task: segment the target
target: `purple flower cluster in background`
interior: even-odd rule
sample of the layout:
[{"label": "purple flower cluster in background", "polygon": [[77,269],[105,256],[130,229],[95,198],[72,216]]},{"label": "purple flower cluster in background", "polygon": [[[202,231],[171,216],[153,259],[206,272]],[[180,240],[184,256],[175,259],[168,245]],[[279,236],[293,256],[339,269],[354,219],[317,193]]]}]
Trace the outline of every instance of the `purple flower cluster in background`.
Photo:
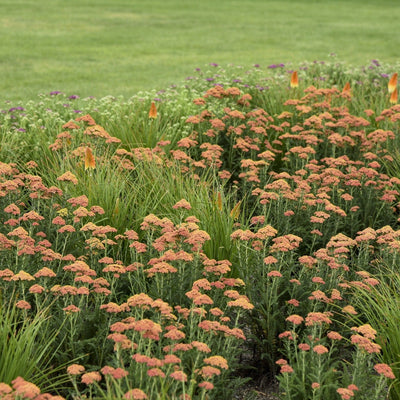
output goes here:
[{"label": "purple flower cluster in background", "polygon": [[281,63],[279,64],[272,64],[267,67],[270,69],[272,69],[281,68],[285,66],[285,64]]},{"label": "purple flower cluster in background", "polygon": [[12,112],[17,110],[20,111],[24,111],[24,108],[20,106],[16,107],[13,107],[8,110],[9,113],[13,113]]},{"label": "purple flower cluster in background", "polygon": [[[52,91],[48,94],[51,96],[56,96],[60,94],[64,94],[63,92],[56,90],[54,91]],[[67,97],[69,98],[67,99],[73,100],[78,99],[81,97],[78,95],[71,95]]]}]

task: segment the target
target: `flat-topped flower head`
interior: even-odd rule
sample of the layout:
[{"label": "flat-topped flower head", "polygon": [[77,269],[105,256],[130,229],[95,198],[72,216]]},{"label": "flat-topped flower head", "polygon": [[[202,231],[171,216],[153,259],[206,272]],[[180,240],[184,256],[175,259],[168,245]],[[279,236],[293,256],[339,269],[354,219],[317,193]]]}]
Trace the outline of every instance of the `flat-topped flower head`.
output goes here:
[{"label": "flat-topped flower head", "polygon": [[322,323],[331,324],[332,322],[330,318],[329,317],[329,313],[315,312],[309,312],[306,318],[306,326],[308,326],[321,325]]},{"label": "flat-topped flower head", "polygon": [[327,337],[332,340],[340,340],[344,337],[337,332],[335,331],[331,331],[327,333]]},{"label": "flat-topped flower head", "polygon": [[311,347],[310,346],[309,344],[305,343],[300,343],[298,346],[298,348],[302,351],[309,351]]},{"label": "flat-topped flower head", "polygon": [[36,211],[32,210],[31,210],[19,218],[20,221],[37,221],[44,220],[44,217],[38,214]]},{"label": "flat-topped flower head", "polygon": [[287,321],[293,323],[295,325],[300,325],[304,320],[304,318],[298,315],[294,314],[286,318]]},{"label": "flat-topped flower head", "polygon": [[224,369],[228,369],[228,365],[227,361],[224,357],[216,355],[207,358],[202,361],[206,364],[207,364]]},{"label": "flat-topped flower head", "polygon": [[73,313],[77,313],[81,311],[80,308],[74,305],[70,305],[68,306],[63,308],[63,312],[64,311],[68,314]]},{"label": "flat-topped flower head", "polygon": [[254,308],[254,305],[250,303],[249,298],[248,300],[247,296],[240,296],[240,297],[232,301],[229,301],[227,304],[228,307],[238,307],[246,310],[250,310]]},{"label": "flat-topped flower head", "polygon": [[150,368],[152,369],[147,370],[147,375],[151,377],[158,377],[165,378],[166,375],[165,374],[160,368],[156,367],[154,368]]},{"label": "flat-topped flower head", "polygon": [[375,370],[378,374],[383,375],[387,378],[390,379],[394,379],[396,378],[390,366],[386,364],[382,363],[378,364],[377,363],[374,367]]},{"label": "flat-topped flower head", "polygon": [[43,267],[43,268],[36,272],[34,275],[35,278],[44,277],[56,277],[56,273],[49,268],[47,267]]},{"label": "flat-topped flower head", "polygon": [[110,375],[115,379],[121,379],[127,376],[128,376],[129,372],[120,367],[116,368],[110,367],[111,366],[106,366],[102,368],[101,371],[103,374],[104,375]]},{"label": "flat-topped flower head", "polygon": [[168,375],[172,378],[178,381],[185,382],[187,381],[187,375],[182,371],[180,370],[178,370]]},{"label": "flat-topped flower head", "polygon": [[97,124],[96,123],[94,119],[88,114],[81,116],[76,118],[75,121],[79,122],[81,121],[86,122],[89,126],[93,126]]},{"label": "flat-topped flower head", "polygon": [[58,177],[57,178],[58,181],[62,181],[71,182],[75,185],[79,184],[78,183],[78,179],[77,178],[72,172],[68,171]]},{"label": "flat-topped flower head", "polygon": [[318,354],[320,355],[323,354],[330,352],[329,351],[325,346],[321,345],[317,345],[313,347],[313,351]]},{"label": "flat-topped flower head", "polygon": [[185,333],[181,331],[178,329],[173,329],[171,330],[165,334],[164,335],[165,338],[168,338],[172,340],[180,340],[186,337]]},{"label": "flat-topped flower head", "polygon": [[40,285],[36,284],[35,284],[29,288],[29,292],[31,293],[40,294],[44,292],[45,290],[45,288]]},{"label": "flat-topped flower head", "polygon": [[202,382],[197,385],[205,390],[211,390],[215,387],[214,386],[211,382],[205,381]]},{"label": "flat-topped flower head", "polygon": [[190,204],[187,200],[183,199],[182,199],[176,203],[172,208],[174,209],[178,209],[183,208],[189,210],[191,209],[191,205]]},{"label": "flat-topped flower head", "polygon": [[298,307],[300,304],[300,302],[296,299],[295,300],[294,298],[289,300],[288,299],[287,304],[293,305],[291,306]]},{"label": "flat-topped flower head", "polygon": [[267,275],[269,277],[278,277],[278,278],[283,276],[281,272],[276,270],[272,270],[274,271],[270,271]]},{"label": "flat-topped flower head", "polygon": [[40,391],[39,387],[32,383],[24,380],[23,378],[19,377],[12,381],[12,382],[15,393],[14,393],[16,398],[33,399],[40,395]]},{"label": "flat-topped flower head", "polygon": [[351,390],[347,388],[338,388],[336,391],[341,397],[342,400],[350,400],[353,396],[354,398],[354,391]]},{"label": "flat-topped flower head", "polygon": [[134,307],[138,306],[140,307],[147,306],[151,306],[154,300],[151,297],[144,293],[139,293],[141,294],[136,294],[127,299],[127,303],[129,306]]},{"label": "flat-topped flower head", "polygon": [[27,310],[31,309],[31,305],[26,301],[24,300],[20,300],[16,302],[15,306],[18,308]]},{"label": "flat-topped flower head", "polygon": [[147,319],[142,319],[144,320],[140,320],[133,322],[133,327],[135,331],[141,332],[144,338],[149,338],[155,340],[159,340],[159,334],[161,333],[162,329],[160,325],[161,324],[156,323],[151,320]]},{"label": "flat-topped flower head", "polygon": [[82,196],[74,197],[73,197],[67,200],[68,203],[75,207],[79,206],[83,207],[87,207],[89,203],[88,197],[85,195],[80,195]]},{"label": "flat-topped flower head", "polygon": [[346,387],[350,390],[354,391],[358,391],[359,389],[355,384],[351,384]]},{"label": "flat-topped flower head", "polygon": [[62,126],[62,129],[69,129],[73,130],[78,129],[81,127],[73,121],[70,121],[66,123]]},{"label": "flat-topped flower head", "polygon": [[344,307],[343,306],[342,311],[349,314],[356,315],[358,314],[356,310],[355,310],[353,306],[349,305],[348,305]]},{"label": "flat-topped flower head", "polygon": [[210,353],[211,351],[211,350],[207,344],[202,342],[196,341],[192,341],[190,344],[198,350],[198,351],[206,353]]},{"label": "flat-topped flower head", "polygon": [[21,239],[22,238],[26,238],[28,236],[28,232],[22,227],[17,227],[19,228],[16,228],[12,231],[6,234],[9,236],[15,236]]},{"label": "flat-topped flower head", "polygon": [[280,373],[292,373],[294,372],[293,368],[289,365],[282,365],[280,371]]},{"label": "flat-topped flower head", "polygon": [[93,384],[93,383],[101,381],[101,377],[100,373],[96,371],[91,371],[93,372],[89,372],[82,375],[81,379],[82,383],[84,383],[87,385]]},{"label": "flat-topped flower head", "polygon": [[352,335],[350,339],[352,343],[356,345],[360,348],[364,350],[368,353],[379,353],[381,349],[381,346],[375,343],[374,343],[369,339],[363,336],[359,335]]},{"label": "flat-topped flower head", "polygon": [[374,340],[376,337],[377,331],[370,326],[372,325],[366,324],[363,325],[358,327],[352,327],[351,330],[357,332],[361,334],[366,338]]},{"label": "flat-topped flower head", "polygon": [[4,395],[8,394],[12,392],[12,388],[8,384],[1,382],[0,385],[0,397]]},{"label": "flat-topped flower head", "polygon": [[278,262],[278,259],[273,256],[268,256],[263,259],[265,260],[263,260],[266,265],[270,265]]},{"label": "flat-topped flower head", "polygon": [[135,388],[128,391],[128,392],[124,394],[124,399],[131,400],[139,400],[148,399],[147,395],[140,389]]},{"label": "flat-topped flower head", "polygon": [[217,368],[212,366],[204,366],[197,372],[204,378],[211,378],[216,375],[220,375],[221,373],[220,369]]},{"label": "flat-topped flower head", "polygon": [[81,365],[77,364],[71,364],[67,369],[67,373],[71,375],[78,375],[82,374],[85,370],[85,367]]},{"label": "flat-topped flower head", "polygon": [[320,388],[320,384],[318,382],[314,382],[311,384],[311,388],[314,390],[318,389]]},{"label": "flat-topped flower head", "polygon": [[12,277],[11,278],[12,281],[31,281],[36,279],[33,276],[26,272],[22,270],[20,271]]},{"label": "flat-topped flower head", "polygon": [[9,213],[14,215],[18,215],[20,214],[20,210],[18,206],[13,203],[4,208],[4,212]]},{"label": "flat-topped flower head", "polygon": [[181,359],[175,355],[173,354],[168,354],[164,357],[163,364],[176,364],[181,362]]}]

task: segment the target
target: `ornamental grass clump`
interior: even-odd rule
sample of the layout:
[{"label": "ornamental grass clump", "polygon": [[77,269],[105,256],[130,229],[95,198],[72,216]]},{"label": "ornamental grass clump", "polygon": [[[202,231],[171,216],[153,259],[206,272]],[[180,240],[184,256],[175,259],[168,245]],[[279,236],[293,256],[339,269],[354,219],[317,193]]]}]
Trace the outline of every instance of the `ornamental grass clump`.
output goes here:
[{"label": "ornamental grass clump", "polygon": [[[397,361],[398,360],[399,338],[397,326],[399,303],[399,299],[397,287],[399,278],[397,273],[393,271],[394,264],[387,264],[388,260],[380,260],[381,267],[374,276],[377,283],[371,289],[359,286],[354,286],[354,303],[360,313],[354,316],[354,321],[361,320],[367,321],[377,329],[376,342],[381,346],[382,350],[380,358],[384,365],[390,365],[392,374],[389,372],[385,373],[386,367],[381,367],[381,373],[391,378],[395,377],[395,381],[390,386],[390,399],[398,399],[400,395],[399,382],[399,367]],[[375,369],[380,368],[377,364]]]},{"label": "ornamental grass clump", "polygon": [[0,321],[0,383],[4,387],[0,389],[0,397],[4,394],[13,392],[6,385],[12,384],[17,377],[23,376],[41,386],[42,389],[51,390],[65,380],[65,375],[61,370],[61,366],[54,368],[52,365],[54,358],[48,355],[57,338],[60,331],[51,326],[49,319],[49,309],[42,309],[34,315],[30,312],[31,305],[24,300],[15,301],[15,297],[8,299],[3,296],[0,307],[1,316]]}]

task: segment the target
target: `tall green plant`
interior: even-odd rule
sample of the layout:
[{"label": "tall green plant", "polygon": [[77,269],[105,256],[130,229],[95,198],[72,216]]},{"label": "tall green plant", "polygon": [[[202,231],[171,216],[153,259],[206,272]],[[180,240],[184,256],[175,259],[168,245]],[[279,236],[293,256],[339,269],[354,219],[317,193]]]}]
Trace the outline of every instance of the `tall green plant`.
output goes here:
[{"label": "tall green plant", "polygon": [[[42,310],[31,316],[29,310],[22,310],[16,307],[14,303],[5,304],[4,300],[0,298],[0,382],[9,383],[19,376],[38,385],[43,389],[49,389],[66,381],[60,372],[63,366],[53,369],[51,365],[52,359],[52,355],[50,349],[57,337],[59,331],[49,328],[49,318],[47,314],[47,310]],[[57,372],[57,376],[52,375]]]},{"label": "tall green plant", "polygon": [[381,283],[369,290],[361,287],[354,287],[355,293],[354,302],[361,315],[377,330],[378,334],[376,341],[382,348],[381,358],[383,362],[391,366],[396,378],[391,387],[389,393],[390,400],[396,400],[400,399],[400,333],[399,329],[400,309],[400,295],[398,290],[400,283],[400,275],[396,272],[391,272],[386,274],[381,274]]}]

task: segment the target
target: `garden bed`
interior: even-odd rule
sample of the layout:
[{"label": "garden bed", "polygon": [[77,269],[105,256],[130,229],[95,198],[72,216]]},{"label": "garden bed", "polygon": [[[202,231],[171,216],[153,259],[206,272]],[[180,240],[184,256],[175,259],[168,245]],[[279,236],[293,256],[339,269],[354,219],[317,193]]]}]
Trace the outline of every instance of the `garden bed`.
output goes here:
[{"label": "garden bed", "polygon": [[11,105],[0,114],[0,210],[1,214],[0,309],[0,392],[5,398],[180,399],[280,398],[289,399],[380,399],[398,396],[398,320],[399,198],[399,133],[400,107],[397,103],[397,77],[393,67],[372,63],[373,68],[347,71],[343,65],[307,64],[295,71],[280,65],[266,70],[241,71],[214,66],[183,85],[157,94],[148,92],[127,100],[114,98],[84,99],[54,91],[38,101]]}]

